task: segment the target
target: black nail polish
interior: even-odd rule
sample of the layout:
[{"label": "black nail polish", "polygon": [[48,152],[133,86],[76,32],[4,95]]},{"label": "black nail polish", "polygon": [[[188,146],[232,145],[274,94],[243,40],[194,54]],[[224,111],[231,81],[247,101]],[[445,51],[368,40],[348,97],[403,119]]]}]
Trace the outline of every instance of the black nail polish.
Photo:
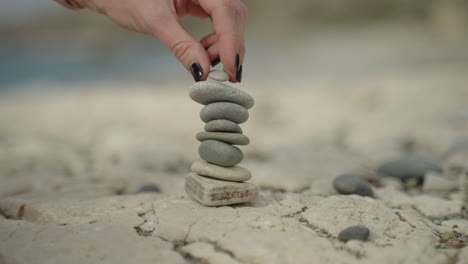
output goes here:
[{"label": "black nail polish", "polygon": [[214,67],[221,62],[220,57],[215,58],[211,63],[211,66]]},{"label": "black nail polish", "polygon": [[203,70],[201,66],[198,62],[195,62],[191,64],[190,69],[192,75],[195,81],[198,82],[201,78],[203,75]]},{"label": "black nail polish", "polygon": [[242,79],[242,75],[243,67],[244,66],[240,65],[236,73],[236,80],[240,83]]},{"label": "black nail polish", "polygon": [[236,54],[235,65],[237,73],[239,71],[240,63],[240,57],[238,53]]}]

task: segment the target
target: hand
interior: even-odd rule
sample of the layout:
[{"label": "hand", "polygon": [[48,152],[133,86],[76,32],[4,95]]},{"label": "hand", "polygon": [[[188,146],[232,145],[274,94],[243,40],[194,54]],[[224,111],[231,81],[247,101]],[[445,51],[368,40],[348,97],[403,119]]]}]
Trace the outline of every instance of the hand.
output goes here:
[{"label": "hand", "polygon": [[[211,62],[216,63],[221,60],[224,66],[224,70],[230,77],[231,82],[241,81],[242,75],[242,64],[245,53],[244,30],[247,9],[239,0],[54,0],[72,9],[87,8],[108,16],[112,20],[125,28],[153,36],[161,40],[191,73],[196,81],[205,80],[209,71]],[[208,35],[198,41],[181,26],[179,18],[188,15],[203,18],[210,18],[214,26],[214,33]]]}]

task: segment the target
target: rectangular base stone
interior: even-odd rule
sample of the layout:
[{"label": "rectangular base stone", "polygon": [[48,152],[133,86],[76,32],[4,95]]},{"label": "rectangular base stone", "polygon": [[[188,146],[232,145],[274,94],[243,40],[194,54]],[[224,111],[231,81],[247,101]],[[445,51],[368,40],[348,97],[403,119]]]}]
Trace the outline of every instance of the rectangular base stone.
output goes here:
[{"label": "rectangular base stone", "polygon": [[195,200],[206,206],[220,206],[248,202],[256,198],[258,192],[257,187],[253,184],[245,182],[233,182],[214,179],[198,175],[198,174],[191,172],[186,176],[185,187],[187,194]]}]

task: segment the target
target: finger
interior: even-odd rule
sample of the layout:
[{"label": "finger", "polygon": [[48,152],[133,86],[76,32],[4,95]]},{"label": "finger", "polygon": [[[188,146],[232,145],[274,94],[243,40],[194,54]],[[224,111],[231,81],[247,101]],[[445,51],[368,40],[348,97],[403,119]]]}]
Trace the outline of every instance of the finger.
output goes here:
[{"label": "finger", "polygon": [[229,75],[232,82],[236,82],[236,76],[240,70],[245,52],[244,43],[244,27],[246,16],[246,8],[239,0],[199,0],[200,4],[210,16],[212,19],[216,34],[219,38],[218,42],[221,61],[223,62],[224,70]]},{"label": "finger", "polygon": [[161,40],[171,51],[185,67],[185,68],[191,72],[195,81],[205,80],[210,68],[210,61],[206,51],[202,45],[184,29],[175,15],[160,17],[156,23],[151,23],[154,27],[151,34]]},{"label": "finger", "polygon": [[206,49],[215,44],[218,40],[219,39],[216,33],[211,33],[204,37],[200,40],[201,45]]},{"label": "finger", "polygon": [[219,46],[216,44],[213,45],[207,49],[207,53],[209,58],[211,62],[211,66],[213,67],[220,63]]},{"label": "finger", "polygon": [[205,18],[209,16],[201,6],[196,3],[192,1],[188,1],[187,6],[188,13],[194,17]]}]

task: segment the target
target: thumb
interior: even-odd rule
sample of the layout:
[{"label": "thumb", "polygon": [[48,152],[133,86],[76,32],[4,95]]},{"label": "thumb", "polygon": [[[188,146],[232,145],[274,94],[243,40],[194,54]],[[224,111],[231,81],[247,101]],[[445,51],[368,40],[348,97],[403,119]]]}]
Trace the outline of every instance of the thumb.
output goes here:
[{"label": "thumb", "polygon": [[195,81],[205,80],[208,74],[210,67],[210,61],[207,52],[199,42],[183,28],[178,19],[174,17],[170,18],[167,18],[157,25],[153,35],[162,41],[185,67],[186,69],[190,71]]}]

